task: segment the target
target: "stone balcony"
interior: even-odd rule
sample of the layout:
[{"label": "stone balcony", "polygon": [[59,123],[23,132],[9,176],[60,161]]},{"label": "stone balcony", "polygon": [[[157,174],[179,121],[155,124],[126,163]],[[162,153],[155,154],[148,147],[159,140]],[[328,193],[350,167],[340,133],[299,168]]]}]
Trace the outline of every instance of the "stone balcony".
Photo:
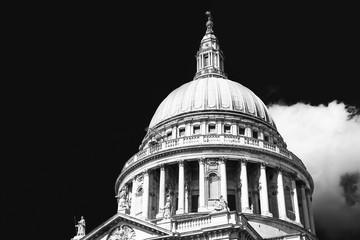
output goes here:
[{"label": "stone balcony", "polygon": [[177,148],[191,146],[203,146],[215,144],[221,146],[227,146],[242,147],[258,149],[267,152],[277,154],[288,160],[289,162],[294,164],[303,169],[305,169],[305,167],[301,160],[292,153],[286,149],[265,141],[257,139],[244,136],[236,136],[228,134],[215,134],[213,135],[200,135],[190,136],[163,141],[159,143],[152,146],[146,148],[140,151],[134,155],[126,162],[120,175],[130,166],[154,154]]}]

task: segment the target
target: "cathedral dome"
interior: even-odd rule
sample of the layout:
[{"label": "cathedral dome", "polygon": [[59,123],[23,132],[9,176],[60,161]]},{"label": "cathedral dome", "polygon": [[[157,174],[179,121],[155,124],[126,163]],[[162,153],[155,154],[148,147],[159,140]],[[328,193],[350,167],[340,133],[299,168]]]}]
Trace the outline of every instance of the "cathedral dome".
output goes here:
[{"label": "cathedral dome", "polygon": [[276,129],[275,124],[270,115],[267,108],[260,98],[255,95],[250,89],[236,82],[224,78],[214,77],[203,77],[184,84],[170,93],[161,103],[153,116],[149,126],[151,128],[164,121],[171,118],[189,113],[192,113],[208,111],[226,111],[243,114],[267,122]]}]

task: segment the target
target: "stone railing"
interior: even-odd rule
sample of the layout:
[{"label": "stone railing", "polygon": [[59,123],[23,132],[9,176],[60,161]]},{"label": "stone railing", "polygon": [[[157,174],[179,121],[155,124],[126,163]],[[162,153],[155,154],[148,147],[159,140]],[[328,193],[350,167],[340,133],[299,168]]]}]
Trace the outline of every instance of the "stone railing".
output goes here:
[{"label": "stone railing", "polygon": [[183,218],[184,216],[177,216],[181,218],[176,219],[170,218],[172,219],[161,219],[158,221],[153,221],[156,225],[173,232],[177,232],[180,233],[188,231],[201,231],[201,229],[206,227],[223,225],[230,224],[235,224],[238,220],[236,211],[228,212],[230,211],[218,211],[220,212],[214,211],[216,212],[210,212],[204,215],[195,217],[195,216],[189,218],[189,216],[185,216],[187,218]]},{"label": "stone railing", "polygon": [[179,232],[198,229],[211,225],[211,217],[209,216],[203,216],[201,217],[193,218],[189,219],[177,220],[176,223],[176,230]]},{"label": "stone railing", "polygon": [[201,135],[189,136],[170,140],[164,141],[152,146],[146,148],[140,151],[130,158],[126,163],[123,171],[130,165],[149,156],[153,154],[172,149],[180,147],[202,145],[216,144],[223,145],[244,146],[259,149],[270,152],[277,153],[290,160],[296,164],[304,168],[305,167],[301,160],[289,151],[284,148],[281,148],[271,143],[262,140],[244,136],[238,136],[227,134],[216,134],[212,135]]}]

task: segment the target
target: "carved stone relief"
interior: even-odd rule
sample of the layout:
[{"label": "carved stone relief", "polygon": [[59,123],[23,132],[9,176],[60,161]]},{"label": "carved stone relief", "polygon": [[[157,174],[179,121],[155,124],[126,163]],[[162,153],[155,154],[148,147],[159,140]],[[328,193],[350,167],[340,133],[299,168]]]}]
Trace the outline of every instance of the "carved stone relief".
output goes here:
[{"label": "carved stone relief", "polygon": [[106,240],[134,240],[136,239],[136,235],[134,230],[130,227],[126,225],[121,225],[113,230],[109,235],[108,239]]}]

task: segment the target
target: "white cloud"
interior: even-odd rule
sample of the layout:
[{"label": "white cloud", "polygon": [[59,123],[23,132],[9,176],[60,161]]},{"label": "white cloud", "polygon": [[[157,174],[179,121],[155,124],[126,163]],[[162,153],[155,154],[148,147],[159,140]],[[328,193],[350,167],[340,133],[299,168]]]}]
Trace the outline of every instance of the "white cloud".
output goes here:
[{"label": "white cloud", "polygon": [[269,107],[270,112],[277,125],[279,133],[282,135],[290,150],[302,160],[313,178],[315,186],[315,191],[313,195],[313,205],[315,217],[320,229],[330,232],[335,239],[337,233],[342,235],[344,231],[358,231],[352,222],[360,222],[360,203],[350,207],[345,203],[345,199],[343,195],[343,190],[339,184],[341,176],[346,173],[360,172],[360,116],[358,115],[349,120],[345,104],[334,101],[326,105],[312,106],[301,102],[291,106],[277,105],[276,104]]}]

